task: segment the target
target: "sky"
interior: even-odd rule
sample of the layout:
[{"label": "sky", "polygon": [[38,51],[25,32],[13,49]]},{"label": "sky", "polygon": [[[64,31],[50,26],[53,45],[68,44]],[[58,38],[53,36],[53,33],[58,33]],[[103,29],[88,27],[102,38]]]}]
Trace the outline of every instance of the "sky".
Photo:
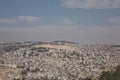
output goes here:
[{"label": "sky", "polygon": [[49,41],[62,40],[75,42],[84,43],[88,43],[93,44],[93,43],[97,44],[101,43],[110,44],[120,44],[120,0],[0,0],[0,42],[5,41],[21,41],[19,42],[28,41]]}]

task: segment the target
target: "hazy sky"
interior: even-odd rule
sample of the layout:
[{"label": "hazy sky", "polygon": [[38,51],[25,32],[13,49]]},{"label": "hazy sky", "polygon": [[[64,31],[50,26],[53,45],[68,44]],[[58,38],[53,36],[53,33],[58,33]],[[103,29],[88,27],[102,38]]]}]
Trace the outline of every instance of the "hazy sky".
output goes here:
[{"label": "hazy sky", "polygon": [[111,44],[116,43],[120,43],[120,0],[0,0],[0,41],[31,41],[29,40],[36,41],[47,41],[60,40],[64,40],[73,41],[81,43],[109,43]]}]

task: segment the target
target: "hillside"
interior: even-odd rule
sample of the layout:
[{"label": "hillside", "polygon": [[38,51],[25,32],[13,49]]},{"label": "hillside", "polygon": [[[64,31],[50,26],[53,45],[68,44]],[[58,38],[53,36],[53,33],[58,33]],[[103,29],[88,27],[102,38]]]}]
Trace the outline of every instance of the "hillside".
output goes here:
[{"label": "hillside", "polygon": [[[97,79],[100,76],[102,71],[108,71],[114,69],[114,67],[120,64],[120,45],[109,45],[105,44],[87,45],[81,45],[78,43],[63,41],[55,41],[51,42],[26,42],[20,43],[16,42],[10,43],[0,43],[0,71],[2,70],[3,73],[6,74],[6,71],[3,70],[3,68],[6,70],[10,68],[15,74],[19,74],[20,77],[15,77],[18,75],[13,75],[8,79],[13,80],[19,78],[19,80],[24,80],[22,79],[28,80],[32,80],[36,79],[36,80],[45,78],[49,80],[83,80],[87,77],[92,77]],[[4,80],[3,76],[1,74],[0,79],[0,80]]]}]

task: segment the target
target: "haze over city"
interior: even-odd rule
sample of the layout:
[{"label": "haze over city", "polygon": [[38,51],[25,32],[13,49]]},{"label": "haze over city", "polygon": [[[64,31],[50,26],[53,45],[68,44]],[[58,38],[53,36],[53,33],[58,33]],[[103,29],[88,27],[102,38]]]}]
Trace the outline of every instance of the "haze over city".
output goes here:
[{"label": "haze over city", "polygon": [[115,44],[120,43],[120,0],[0,0],[0,41],[46,41],[63,40],[76,42],[83,43],[100,43]]}]

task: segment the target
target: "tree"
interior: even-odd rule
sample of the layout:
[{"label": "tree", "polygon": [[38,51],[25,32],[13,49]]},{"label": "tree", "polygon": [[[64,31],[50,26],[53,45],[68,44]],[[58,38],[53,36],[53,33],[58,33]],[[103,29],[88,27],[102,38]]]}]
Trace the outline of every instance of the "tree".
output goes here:
[{"label": "tree", "polygon": [[101,75],[100,76],[99,80],[120,80],[120,65],[118,65],[115,69],[114,71],[103,71]]}]

